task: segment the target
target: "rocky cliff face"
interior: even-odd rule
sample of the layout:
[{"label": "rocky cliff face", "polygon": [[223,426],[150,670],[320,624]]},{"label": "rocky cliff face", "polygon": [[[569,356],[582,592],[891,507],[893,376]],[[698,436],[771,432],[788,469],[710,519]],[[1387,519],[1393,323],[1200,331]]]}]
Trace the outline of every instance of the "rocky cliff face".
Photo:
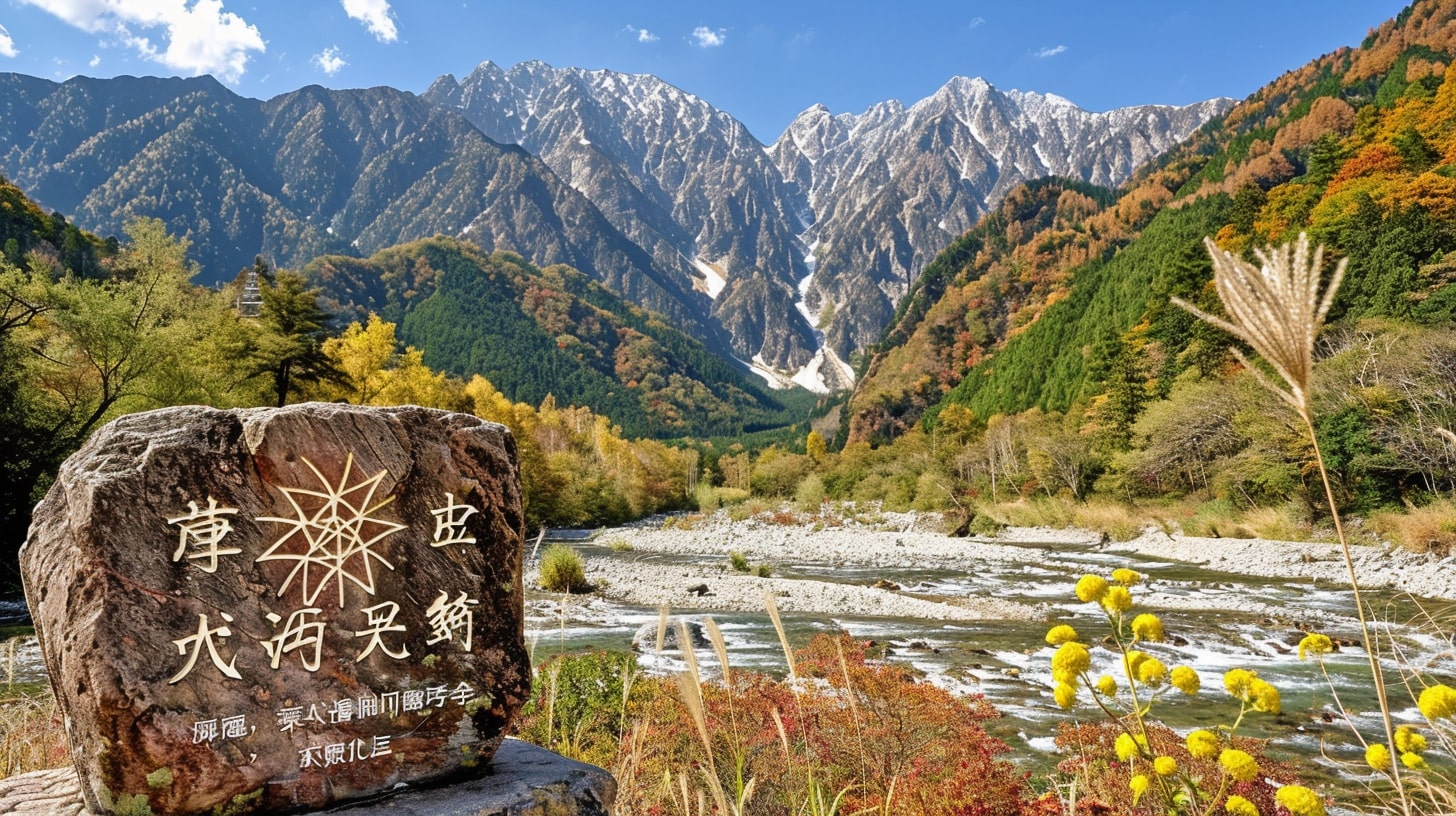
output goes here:
[{"label": "rocky cliff face", "polygon": [[117,234],[132,216],[157,216],[190,240],[205,280],[226,280],[259,253],[282,265],[297,265],[326,253],[367,254],[400,243],[437,234],[465,236],[484,248],[513,250],[541,265],[565,263],[583,271],[726,353],[726,337],[709,317],[712,301],[681,276],[662,269],[642,246],[622,234],[583,196],[525,150],[492,142],[459,113],[391,88],[333,91],[313,86],[263,102],[238,96],[211,79],[75,79],[59,84],[8,73],[0,76],[0,95],[8,115],[0,130],[0,169],[47,207],[60,210],[95,232]]},{"label": "rocky cliff face", "polygon": [[774,368],[795,370],[809,361],[818,345],[814,333],[793,307],[793,286],[809,272],[796,236],[804,228],[805,200],[783,181],[776,166],[743,124],[708,103],[653,76],[552,67],[540,62],[524,62],[507,70],[487,61],[459,82],[449,76],[438,79],[424,95],[426,99],[461,111],[491,139],[523,146],[594,203],[612,224],[649,252],[655,264],[713,299],[712,315],[731,328],[735,352],[745,360],[757,359]]},{"label": "rocky cliff face", "polygon": [[1092,114],[1057,96],[998,90],[983,80],[957,77],[931,96],[907,108],[896,100],[876,105],[861,114],[835,114],[817,105],[799,115],[768,150],[785,178],[807,197],[815,220],[803,236],[817,264],[804,296],[809,313],[823,316],[827,344],[842,357],[875,341],[897,304],[924,265],[956,236],[966,231],[1010,190],[1030,179],[1056,175],[1113,187],[1130,178],[1135,168],[1188,136],[1210,118],[1228,109],[1233,100],[1217,99],[1183,107],[1143,106]]}]

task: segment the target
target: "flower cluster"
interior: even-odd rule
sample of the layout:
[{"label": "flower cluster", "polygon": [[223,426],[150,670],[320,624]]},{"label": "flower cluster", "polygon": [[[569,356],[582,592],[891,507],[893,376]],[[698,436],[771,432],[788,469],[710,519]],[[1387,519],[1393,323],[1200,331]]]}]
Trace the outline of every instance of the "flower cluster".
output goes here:
[{"label": "flower cluster", "polygon": [[[1372,769],[1396,780],[1392,749],[1398,754],[1401,765],[1410,770],[1423,771],[1428,767],[1424,754],[1428,746],[1427,738],[1414,725],[1401,725],[1393,733],[1393,745],[1377,742],[1368,742],[1364,754],[1365,763]],[[1416,701],[1418,709],[1431,724],[1443,719],[1456,719],[1456,690],[1442,683],[1423,688]],[[1319,660],[1321,655],[1333,652],[1333,643],[1326,635],[1312,633],[1305,636],[1299,644],[1299,655],[1302,660],[1309,654]]]},{"label": "flower cluster", "polygon": [[[1110,625],[1111,636],[1102,642],[1121,656],[1121,678],[1105,673],[1093,682],[1089,674],[1093,656],[1072,625],[1058,624],[1047,632],[1046,643],[1056,649],[1051,658],[1054,700],[1063,708],[1073,708],[1082,687],[1090,689],[1094,703],[1107,714],[1120,731],[1113,745],[1117,760],[1129,767],[1128,787],[1134,806],[1145,796],[1158,795],[1164,805],[1182,813],[1190,803],[1204,802],[1190,812],[1212,812],[1221,801],[1223,812],[1237,816],[1260,816],[1259,805],[1242,795],[1261,790],[1271,793],[1272,785],[1255,755],[1235,746],[1234,734],[1245,715],[1254,712],[1277,714],[1281,711],[1280,691],[1252,670],[1237,668],[1224,673],[1224,689],[1241,704],[1237,720],[1231,725],[1191,731],[1184,740],[1192,763],[1215,761],[1219,772],[1212,776],[1191,766],[1184,768],[1177,757],[1168,755],[1168,746],[1149,745],[1147,717],[1157,696],[1172,688],[1186,695],[1196,695],[1202,688],[1199,673],[1187,665],[1170,667],[1143,647],[1166,640],[1165,626],[1157,615],[1145,612],[1133,615],[1132,588],[1143,582],[1143,576],[1131,569],[1116,569],[1109,578],[1084,574],[1073,589],[1080,602],[1097,604]],[[1274,794],[1279,804],[1295,816],[1324,816],[1324,806],[1318,794],[1297,785],[1284,785]],[[1456,690],[1429,691],[1428,707],[1456,716]],[[1334,650],[1333,642],[1324,635],[1308,635],[1300,645],[1300,653],[1324,654]]]},{"label": "flower cluster", "polygon": [[1273,714],[1281,713],[1280,695],[1277,689],[1266,681],[1259,678],[1256,672],[1243,669],[1233,669],[1225,674],[1225,687],[1229,694],[1239,700],[1246,706],[1256,711]]},{"label": "flower cluster", "polygon": [[1429,720],[1433,722],[1437,720],[1448,718],[1456,719],[1456,689],[1442,684],[1430,686],[1424,689],[1418,697],[1418,706],[1422,714]]},{"label": "flower cluster", "polygon": [[[1112,572],[1110,579],[1090,574],[1081,577],[1073,590],[1080,601],[1099,604],[1116,631],[1116,641],[1123,658],[1123,673],[1137,705],[1137,691],[1139,687],[1151,692],[1169,685],[1185,694],[1196,694],[1201,687],[1197,672],[1186,666],[1169,667],[1159,659],[1141,650],[1128,648],[1129,644],[1163,642],[1165,638],[1164,624],[1155,614],[1143,613],[1126,620],[1133,603],[1130,588],[1142,582],[1143,576],[1135,570],[1120,568]],[[1111,675],[1103,675],[1094,682],[1087,675],[1091,662],[1090,650],[1080,642],[1074,628],[1064,623],[1051,627],[1046,636],[1046,643],[1057,648],[1052,659],[1054,700],[1063,708],[1071,708],[1076,702],[1079,689],[1085,685],[1102,698],[1115,698],[1119,689],[1118,680]]]}]

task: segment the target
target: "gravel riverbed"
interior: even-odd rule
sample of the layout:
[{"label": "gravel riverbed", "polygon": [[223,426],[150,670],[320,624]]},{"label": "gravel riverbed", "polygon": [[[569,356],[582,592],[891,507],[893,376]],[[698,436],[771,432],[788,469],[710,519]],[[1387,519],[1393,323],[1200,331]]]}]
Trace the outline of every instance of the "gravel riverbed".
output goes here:
[{"label": "gravel riverbed", "polygon": [[[1211,539],[1149,531],[1129,542],[1104,542],[1100,534],[1076,529],[1009,528],[993,538],[953,538],[935,529],[940,519],[929,515],[881,513],[864,522],[851,518],[781,525],[758,517],[735,521],[723,510],[712,516],[657,519],[601,532],[594,544],[614,544],[620,552],[586,558],[587,576],[605,598],[640,606],[761,612],[766,592],[773,592],[780,610],[826,615],[910,618],[945,621],[1030,620],[1047,617],[1053,610],[1048,605],[989,596],[946,598],[926,597],[889,588],[875,588],[872,576],[862,581],[835,580],[833,576],[758,577],[734,571],[727,565],[729,552],[741,552],[750,563],[771,565],[777,573],[794,571],[794,565],[815,564],[872,574],[874,570],[950,570],[972,575],[987,568],[1037,564],[1057,557],[1060,548],[1086,550],[1114,559],[1123,554],[1191,564],[1226,573],[1293,581],[1322,581],[1348,586],[1348,574],[1337,544],[1325,542],[1282,542],[1257,539]],[[1355,548],[1356,571],[1364,587],[1402,590],[1423,597],[1456,601],[1456,562],[1364,544]],[[1230,594],[1204,607],[1264,613],[1257,603]],[[1168,597],[1169,606],[1183,605]]]}]

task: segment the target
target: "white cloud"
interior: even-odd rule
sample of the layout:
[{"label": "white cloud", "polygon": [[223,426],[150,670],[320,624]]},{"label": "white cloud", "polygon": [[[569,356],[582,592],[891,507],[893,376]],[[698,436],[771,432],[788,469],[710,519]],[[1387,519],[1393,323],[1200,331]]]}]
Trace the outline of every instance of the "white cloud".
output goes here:
[{"label": "white cloud", "polygon": [[984,17],[977,16],[970,21],[968,27],[974,29],[982,26],[986,22]]},{"label": "white cloud", "polygon": [[94,68],[100,66],[101,60],[99,54],[93,54],[93,56],[88,63],[89,67]]},{"label": "white cloud", "polygon": [[14,44],[13,40],[3,25],[0,25],[0,56],[15,58],[19,53]]},{"label": "white cloud", "polygon": [[[87,32],[111,37],[133,48],[143,57],[178,71],[194,75],[212,73],[229,82],[237,82],[245,71],[251,52],[264,52],[266,48],[258,29],[234,13],[224,11],[221,0],[33,0],[21,0],[46,11],[75,27]],[[160,28],[164,46],[160,48],[141,32]]]},{"label": "white cloud", "polygon": [[1059,44],[1053,47],[1045,47],[1033,53],[1035,57],[1044,59],[1064,53],[1068,47]]},{"label": "white cloud", "polygon": [[389,0],[340,0],[346,13],[350,18],[363,23],[369,32],[380,42],[395,42],[398,38],[398,32]]},{"label": "white cloud", "polygon": [[324,49],[323,53],[315,54],[311,61],[328,75],[332,76],[348,64],[346,60],[342,58],[341,50],[336,46],[331,46]]},{"label": "white cloud", "polygon": [[621,30],[634,37],[639,43],[648,44],[656,42],[660,40],[659,36],[644,28],[639,29],[629,23]]},{"label": "white cloud", "polygon": [[715,29],[699,25],[689,35],[693,45],[702,48],[710,48],[722,46],[726,40],[726,29],[721,28]]}]

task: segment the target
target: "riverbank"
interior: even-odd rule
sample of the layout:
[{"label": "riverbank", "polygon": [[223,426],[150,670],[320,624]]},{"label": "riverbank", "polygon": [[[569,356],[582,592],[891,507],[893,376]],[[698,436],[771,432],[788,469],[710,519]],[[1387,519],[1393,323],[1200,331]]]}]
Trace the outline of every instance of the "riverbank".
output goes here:
[{"label": "riverbank", "polygon": [[[1074,529],[1008,528],[993,537],[954,538],[940,532],[936,515],[879,513],[862,517],[804,518],[765,515],[736,520],[722,510],[714,515],[659,518],[602,532],[594,543],[612,547],[615,554],[586,557],[587,576],[607,599],[640,606],[739,611],[762,611],[764,592],[773,592],[781,610],[826,615],[916,618],[941,621],[1032,620],[1049,617],[1055,610],[1046,604],[986,595],[950,598],[885,586],[875,587],[874,571],[941,570],[970,574],[1042,562],[1063,548],[1180,562],[1230,574],[1279,580],[1328,582],[1333,587],[1348,586],[1348,572],[1336,543],[1189,537],[1151,529],[1129,542],[1112,542],[1095,532]],[[1456,563],[1374,545],[1354,547],[1357,574],[1363,586],[1408,592],[1419,597],[1456,601]],[[1230,596],[1214,601],[1212,608],[1261,614],[1276,612],[1253,600]],[[729,553],[740,553],[748,562],[767,565],[781,577],[761,578],[731,569]],[[1167,607],[1185,606],[1175,594],[1147,601]],[[821,565],[820,575],[804,575],[795,565]],[[835,568],[854,572],[859,580],[834,575]]]}]

